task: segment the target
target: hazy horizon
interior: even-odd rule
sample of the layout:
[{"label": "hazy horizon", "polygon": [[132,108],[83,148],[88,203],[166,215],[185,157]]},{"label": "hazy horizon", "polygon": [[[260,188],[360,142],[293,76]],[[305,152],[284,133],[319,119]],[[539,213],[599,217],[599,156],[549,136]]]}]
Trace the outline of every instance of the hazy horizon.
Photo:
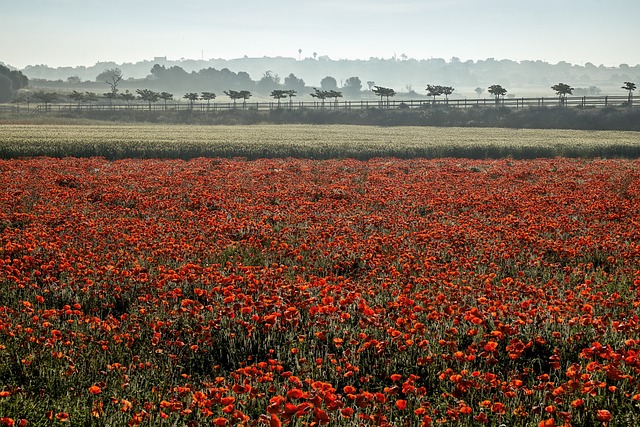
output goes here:
[{"label": "hazy horizon", "polygon": [[348,1],[325,0],[300,3],[289,0],[267,3],[251,0],[242,2],[150,0],[99,2],[95,0],[24,0],[4,5],[0,37],[5,41],[0,49],[0,61],[17,68],[42,64],[54,67],[90,65],[100,62],[132,63],[166,56],[169,60],[192,59],[233,59],[245,57],[283,57],[302,58],[326,56],[334,60],[403,57],[419,59],[458,57],[463,61],[491,58],[515,60],[541,60],[552,64],[563,61],[579,65],[590,62],[595,65],[616,66],[625,63],[631,66],[640,65],[640,55],[633,43],[640,39],[640,3],[636,0],[612,0],[606,3],[598,0],[401,0],[394,2],[354,0]]}]

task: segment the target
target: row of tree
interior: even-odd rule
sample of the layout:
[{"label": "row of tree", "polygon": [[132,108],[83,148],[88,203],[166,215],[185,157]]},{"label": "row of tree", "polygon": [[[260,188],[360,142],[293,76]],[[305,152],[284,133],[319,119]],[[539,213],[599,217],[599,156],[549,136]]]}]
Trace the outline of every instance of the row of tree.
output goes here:
[{"label": "row of tree", "polygon": [[[565,104],[567,95],[572,94],[575,89],[569,85],[565,83],[559,83],[551,87],[552,91],[553,89],[559,97],[561,106]],[[636,84],[632,82],[625,82],[621,88],[628,91],[628,105],[631,106],[633,101],[633,92],[636,88]]]},{"label": "row of tree", "polygon": [[[122,74],[119,69],[107,70],[102,76],[110,90],[102,95],[109,100],[110,104],[116,99],[122,99],[128,103],[136,99],[148,102],[151,110],[151,104],[163,100],[166,108],[167,102],[174,99],[174,94],[167,92],[157,92],[150,89],[136,89],[137,96],[127,90],[120,95],[118,86],[122,79]],[[313,88],[314,92],[310,96],[320,100],[323,106],[326,99],[334,99],[336,104],[343,95],[342,91],[337,90],[337,82],[333,82],[336,89]],[[426,90],[428,96],[432,97],[435,104],[436,97],[444,95],[447,103],[449,97],[455,90],[452,86],[434,85],[428,83]],[[211,101],[216,98],[216,93],[207,91],[202,93],[192,92],[186,93],[183,98],[189,100],[191,108],[196,100],[206,100],[208,108]],[[80,103],[91,103],[98,100],[99,96],[92,92],[83,92],[73,91],[67,96],[71,100]],[[277,100],[279,108],[283,99],[288,98],[291,106],[293,97],[297,96],[298,90],[273,89],[269,95]],[[243,106],[252,95],[251,91],[230,89],[223,91],[233,102],[235,107],[237,100],[243,100]],[[559,83],[551,87],[559,97],[561,106],[565,104],[567,95],[573,94],[574,88],[565,83]],[[374,85],[371,89],[376,96],[380,96],[380,102],[383,103],[383,98],[386,98],[388,106],[390,98],[396,95],[395,89]],[[497,84],[488,87],[487,91],[495,97],[496,105],[507,95],[507,89]],[[59,96],[53,92],[37,92],[33,97],[46,105],[56,100]],[[633,91],[637,88],[634,82],[625,82],[621,89],[628,90],[628,105],[632,105]],[[18,106],[20,102],[29,102],[29,98],[17,97],[13,100]],[[476,89],[478,96],[485,90],[481,88]],[[352,85],[360,84],[358,78],[358,82],[352,80]]]},{"label": "row of tree", "polygon": [[[437,96],[445,95],[445,102],[448,102],[448,96],[452,94],[455,89],[450,86],[434,85],[428,84],[426,89],[428,96],[431,96],[435,102]],[[551,87],[559,97],[561,106],[565,104],[567,95],[572,94],[575,89],[566,83],[559,83]],[[508,91],[500,85],[495,84],[488,87],[487,92],[494,96],[497,104],[504,98]],[[373,92],[377,95],[381,97],[381,103],[384,96],[389,102],[389,97],[395,96],[395,91],[392,89],[378,86],[374,86]],[[625,82],[621,88],[628,91],[628,105],[631,106],[633,99],[633,92],[636,88],[636,84],[632,82]],[[480,96],[484,89],[479,87],[474,90]]]}]

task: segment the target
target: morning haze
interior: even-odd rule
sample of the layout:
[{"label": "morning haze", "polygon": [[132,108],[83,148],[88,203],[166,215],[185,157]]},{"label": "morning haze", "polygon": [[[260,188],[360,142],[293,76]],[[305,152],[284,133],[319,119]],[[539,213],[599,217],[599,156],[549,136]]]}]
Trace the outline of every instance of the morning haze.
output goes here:
[{"label": "morning haze", "polygon": [[520,60],[540,60],[551,63],[565,61],[574,64],[592,63],[596,65],[616,66],[622,63],[633,65],[640,63],[636,49],[631,47],[640,37],[640,3],[636,0],[473,0],[400,0],[392,2],[381,0],[260,1],[148,0],[113,0],[107,3],[94,0],[25,0],[18,2],[4,2],[2,13],[0,61],[18,68],[39,64],[52,66],[91,65],[99,61],[132,62],[157,56],[194,59],[278,56],[300,57],[325,56],[335,59],[358,59],[399,57],[403,55],[418,59],[459,57],[462,61],[490,58]]},{"label": "morning haze", "polygon": [[[341,85],[350,77],[358,77],[366,89],[368,81],[390,87],[401,92],[424,94],[424,87],[429,83],[452,85],[457,88],[454,96],[474,96],[473,89],[499,82],[517,96],[533,95],[560,81],[568,81],[572,86],[589,90],[619,90],[622,81],[640,81],[639,55],[633,45],[640,37],[640,3],[635,0],[616,0],[605,2],[594,0],[402,0],[393,2],[364,0],[297,2],[290,0],[263,2],[252,0],[237,2],[148,0],[103,2],[71,0],[25,0],[4,5],[0,36],[5,42],[0,49],[0,62],[22,70],[29,79],[65,80],[72,78],[93,82],[103,70],[118,67],[126,79],[146,79],[154,65],[181,68],[186,74],[212,68],[246,74],[256,82],[268,74],[282,80],[291,75],[303,80],[307,87],[319,85],[329,75]],[[180,84],[165,79],[162,90],[221,90],[225,87],[200,87],[184,78]]]}]

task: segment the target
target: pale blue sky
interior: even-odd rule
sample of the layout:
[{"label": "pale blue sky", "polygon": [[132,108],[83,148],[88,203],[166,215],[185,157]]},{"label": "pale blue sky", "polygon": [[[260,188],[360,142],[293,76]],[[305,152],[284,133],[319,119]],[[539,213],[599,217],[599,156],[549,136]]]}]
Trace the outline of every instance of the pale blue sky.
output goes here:
[{"label": "pale blue sky", "polygon": [[464,61],[481,59],[542,60],[553,63],[563,60],[575,64],[589,62],[611,66],[640,64],[640,0],[321,0],[311,1],[289,0],[239,0],[233,1],[193,0],[0,0],[0,61],[21,68],[27,65],[44,64],[55,66],[92,65],[99,61],[132,62],[163,56],[173,59],[227,58],[274,56],[298,57],[298,49],[302,49],[302,57],[326,55],[333,59],[367,59],[371,57],[388,58],[404,54],[416,59],[458,57]]}]

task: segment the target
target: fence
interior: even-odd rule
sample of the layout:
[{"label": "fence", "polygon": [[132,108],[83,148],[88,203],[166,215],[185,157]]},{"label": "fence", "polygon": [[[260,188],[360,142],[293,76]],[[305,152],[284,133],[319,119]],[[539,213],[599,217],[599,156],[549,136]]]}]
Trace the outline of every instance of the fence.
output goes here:
[{"label": "fence", "polygon": [[220,102],[206,103],[159,103],[103,104],[41,104],[32,109],[27,110],[24,106],[6,107],[2,110],[11,110],[15,112],[46,113],[82,112],[93,111],[179,111],[216,112],[234,110],[264,111],[281,110],[315,110],[319,109],[328,110],[359,110],[376,108],[381,109],[412,109],[446,107],[454,108],[502,107],[519,109],[524,108],[561,106],[565,107],[588,108],[621,107],[640,107],[640,102],[629,105],[629,98],[625,96],[585,96],[583,97],[567,97],[562,100],[557,97],[515,98],[452,99],[420,100],[387,100],[337,101],[327,100],[323,101],[275,102],[263,102],[225,103]]}]

